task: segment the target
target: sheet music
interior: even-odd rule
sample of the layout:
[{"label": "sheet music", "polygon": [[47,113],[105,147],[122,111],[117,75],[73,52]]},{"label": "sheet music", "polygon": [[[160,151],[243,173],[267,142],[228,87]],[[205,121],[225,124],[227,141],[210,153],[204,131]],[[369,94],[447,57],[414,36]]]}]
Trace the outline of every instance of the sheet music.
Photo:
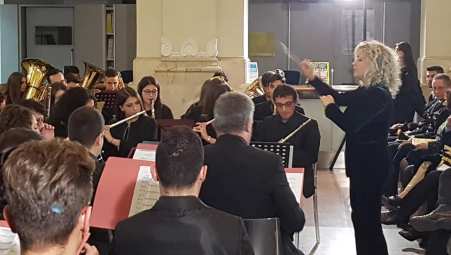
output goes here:
[{"label": "sheet music", "polygon": [[154,150],[150,150],[136,149],[134,155],[133,154],[133,159],[139,160],[154,161],[155,161],[156,153],[156,151]]},{"label": "sheet music", "polygon": [[296,200],[299,204],[300,202],[302,190],[301,189],[302,185],[302,181],[303,173],[286,173],[287,180],[290,187],[296,198]]},{"label": "sheet music", "polygon": [[450,168],[451,167],[443,163],[441,163],[437,168],[436,170],[439,171],[444,171]]},{"label": "sheet music", "polygon": [[129,213],[129,217],[130,217],[138,213],[151,208],[159,198],[160,194],[158,182],[154,181],[151,174],[151,170],[150,166],[140,166],[139,172],[137,178],[132,200]]}]

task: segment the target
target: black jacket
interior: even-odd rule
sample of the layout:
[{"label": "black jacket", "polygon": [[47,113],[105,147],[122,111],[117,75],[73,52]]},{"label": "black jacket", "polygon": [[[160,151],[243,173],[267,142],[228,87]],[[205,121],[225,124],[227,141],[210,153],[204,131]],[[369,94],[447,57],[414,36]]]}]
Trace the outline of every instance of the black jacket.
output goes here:
[{"label": "black jacket", "polygon": [[135,147],[138,143],[142,143],[144,141],[150,141],[155,140],[156,134],[156,125],[155,121],[147,116],[141,115],[137,120],[129,124],[127,122],[115,127],[110,130],[112,136],[116,139],[120,139],[121,141],[119,148],[107,142],[104,143],[104,147],[105,159],[106,159],[110,156],[114,156],[127,157],[131,149]]},{"label": "black jacket", "polygon": [[[346,133],[346,148],[345,153],[346,175],[352,178],[354,174],[363,178],[383,178],[388,168],[387,136],[393,111],[393,100],[387,88],[381,85],[376,85],[368,87],[360,87],[356,90],[340,94],[319,79],[315,79],[309,82],[317,90],[320,95],[332,95],[337,103],[328,105],[325,110],[327,117],[331,120]],[[343,113],[338,106],[348,106]]]},{"label": "black jacket", "polygon": [[[317,163],[320,143],[320,134],[317,121],[313,119],[308,123],[286,142],[293,145],[294,145],[293,167],[301,167],[305,168],[304,177],[303,193],[305,197],[310,197],[314,192],[315,187],[314,187],[313,164]],[[283,122],[279,114],[267,117],[266,117],[256,134],[256,141],[269,142],[277,142],[288,135],[310,119],[296,111],[291,118],[287,122]]]},{"label": "black jacket", "polygon": [[147,111],[148,116],[155,119],[174,119],[173,114],[170,108],[167,105],[163,104],[162,104],[158,107],[156,107],[155,112],[155,116],[156,117],[152,116],[152,111]]},{"label": "black jacket", "polygon": [[205,147],[205,163],[208,167],[207,177],[201,189],[200,198],[207,204],[213,207],[243,218],[256,219],[261,218],[276,217],[280,218],[282,238],[287,241],[283,244],[286,251],[293,245],[288,240],[292,233],[302,230],[305,222],[304,213],[297,203],[294,195],[289,187],[280,157],[273,153],[264,151],[250,146],[240,137],[226,134],[219,137],[216,143]]},{"label": "black jacket", "polygon": [[112,255],[147,255],[151,254],[166,255],[175,255],[179,254],[188,255],[217,255],[254,254],[248,239],[246,230],[240,218],[209,207],[204,204],[196,197],[166,197],[162,196],[153,207],[119,223],[116,229],[112,250]]},{"label": "black jacket", "polygon": [[400,88],[399,92],[394,101],[394,118],[392,123],[401,123],[412,122],[415,112],[422,116],[424,110],[425,104],[425,100],[420,87],[420,84],[415,74],[407,71],[406,69],[403,69],[401,73],[401,78],[402,84]]}]

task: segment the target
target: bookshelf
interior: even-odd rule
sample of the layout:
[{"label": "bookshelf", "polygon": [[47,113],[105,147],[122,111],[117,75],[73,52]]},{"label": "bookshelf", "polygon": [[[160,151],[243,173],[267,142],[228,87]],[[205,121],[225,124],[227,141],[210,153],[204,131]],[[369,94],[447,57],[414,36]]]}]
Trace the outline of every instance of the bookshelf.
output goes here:
[{"label": "bookshelf", "polygon": [[115,9],[114,5],[105,5],[105,51],[106,49],[105,56],[106,56],[105,61],[105,67],[106,69],[111,68],[115,69],[114,68],[116,67],[115,58],[115,49],[116,43],[115,32]]}]

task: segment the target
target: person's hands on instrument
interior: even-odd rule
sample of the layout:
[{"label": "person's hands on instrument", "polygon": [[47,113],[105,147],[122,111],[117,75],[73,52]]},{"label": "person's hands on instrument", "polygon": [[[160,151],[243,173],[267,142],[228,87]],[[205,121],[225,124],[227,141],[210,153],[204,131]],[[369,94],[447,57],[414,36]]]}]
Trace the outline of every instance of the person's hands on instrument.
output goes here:
[{"label": "person's hands on instrument", "polygon": [[215,143],[216,140],[210,136],[208,135],[207,131],[207,127],[209,123],[210,122],[199,122],[193,127],[193,131],[194,131],[200,134],[201,138],[211,144],[214,143]]},{"label": "person's hands on instrument", "polygon": [[119,139],[115,139],[112,135],[110,131],[110,127],[109,126],[105,126],[103,134],[105,139],[106,139],[107,142],[116,146],[119,147],[120,143],[120,141]]},{"label": "person's hands on instrument", "polygon": [[326,107],[331,104],[334,104],[335,102],[335,98],[334,100],[333,96],[329,95],[324,95],[326,96],[320,96],[320,99],[323,105]]},{"label": "person's hands on instrument", "polygon": [[43,123],[43,127],[40,131],[41,136],[45,139],[43,140],[49,140],[54,138],[54,126],[51,125],[46,123]]},{"label": "person's hands on instrument", "polygon": [[307,60],[304,60],[299,63],[298,62],[298,67],[301,72],[303,76],[307,78],[307,80],[313,80],[315,77],[314,70],[313,68],[310,60],[306,59]]},{"label": "person's hands on instrument", "polygon": [[418,143],[415,147],[417,148],[415,149],[426,150],[428,149],[428,143],[421,143],[419,145]]},{"label": "person's hands on instrument", "polygon": [[89,255],[99,255],[99,252],[95,246],[91,245],[90,246],[87,242],[86,244],[84,244],[82,251],[80,254]]}]

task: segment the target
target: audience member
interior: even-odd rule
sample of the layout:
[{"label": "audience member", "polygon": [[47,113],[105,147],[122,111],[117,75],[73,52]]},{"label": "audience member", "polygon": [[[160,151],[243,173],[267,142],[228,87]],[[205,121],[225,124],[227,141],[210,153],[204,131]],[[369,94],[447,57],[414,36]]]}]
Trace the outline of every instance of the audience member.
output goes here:
[{"label": "audience member", "polygon": [[161,119],[173,119],[173,115],[171,109],[166,105],[161,102],[160,94],[160,85],[158,81],[152,76],[145,76],[139,81],[137,88],[138,93],[142,99],[143,105],[149,117],[156,119],[156,120]]},{"label": "audience member", "polygon": [[401,67],[401,79],[402,83],[399,92],[394,101],[394,116],[393,123],[401,123],[412,122],[416,111],[419,115],[423,114],[425,103],[417,76],[418,76],[416,65],[413,58],[411,46],[406,42],[401,42],[396,44],[396,48],[395,49],[398,56]]},{"label": "audience member", "polygon": [[12,230],[19,235],[22,254],[79,254],[83,250],[86,255],[98,254],[97,249],[85,243],[89,235],[89,226],[90,210],[89,203],[92,193],[92,172],[94,168],[94,163],[86,149],[82,146],[66,140],[53,139],[49,141],[34,141],[26,143],[20,146],[11,153],[5,163],[3,177],[7,203],[4,214]]},{"label": "audience member", "polygon": [[6,86],[6,91],[5,93],[7,98],[6,103],[7,104],[11,104],[16,103],[23,98],[25,91],[26,93],[27,85],[27,81],[26,77],[23,73],[17,72],[13,72],[8,78]]},{"label": "audience member", "polygon": [[284,254],[300,254],[291,241],[293,233],[302,230],[305,222],[304,213],[297,203],[294,195],[289,187],[280,157],[273,153],[260,150],[249,145],[252,134],[252,130],[254,105],[249,97],[244,94],[236,92],[230,92],[220,96],[215,105],[214,112],[214,120],[213,125],[219,135],[216,143],[205,147],[205,164],[208,168],[208,175],[200,193],[201,200],[213,207],[238,216],[251,219],[275,217],[280,218]]},{"label": "audience member", "polygon": [[293,136],[284,142],[294,145],[293,163],[293,167],[301,167],[305,169],[304,174],[304,179],[303,192],[305,197],[309,197],[315,193],[313,170],[313,164],[317,163],[320,143],[320,134],[317,121],[309,118],[302,114],[296,111],[296,106],[298,102],[298,96],[296,90],[290,86],[286,85],[280,85],[273,92],[273,100],[276,110],[276,115],[267,116],[258,129],[258,133],[255,140],[265,142],[277,142],[293,133]]},{"label": "audience member", "polygon": [[112,254],[117,255],[133,254],[138,255],[157,254],[161,255],[170,254],[219,254],[223,255],[230,254],[253,254],[243,223],[239,217],[231,215],[205,205],[198,197],[199,192],[207,174],[207,167],[203,165],[204,156],[201,141],[197,135],[187,127],[175,127],[167,130],[163,135],[156,153],[156,177],[160,185],[160,198],[153,207],[119,223],[116,229],[113,245]]},{"label": "audience member", "polygon": [[52,109],[53,107],[59,100],[66,91],[67,90],[66,86],[62,83],[60,82],[55,83],[51,84],[51,105]]}]

